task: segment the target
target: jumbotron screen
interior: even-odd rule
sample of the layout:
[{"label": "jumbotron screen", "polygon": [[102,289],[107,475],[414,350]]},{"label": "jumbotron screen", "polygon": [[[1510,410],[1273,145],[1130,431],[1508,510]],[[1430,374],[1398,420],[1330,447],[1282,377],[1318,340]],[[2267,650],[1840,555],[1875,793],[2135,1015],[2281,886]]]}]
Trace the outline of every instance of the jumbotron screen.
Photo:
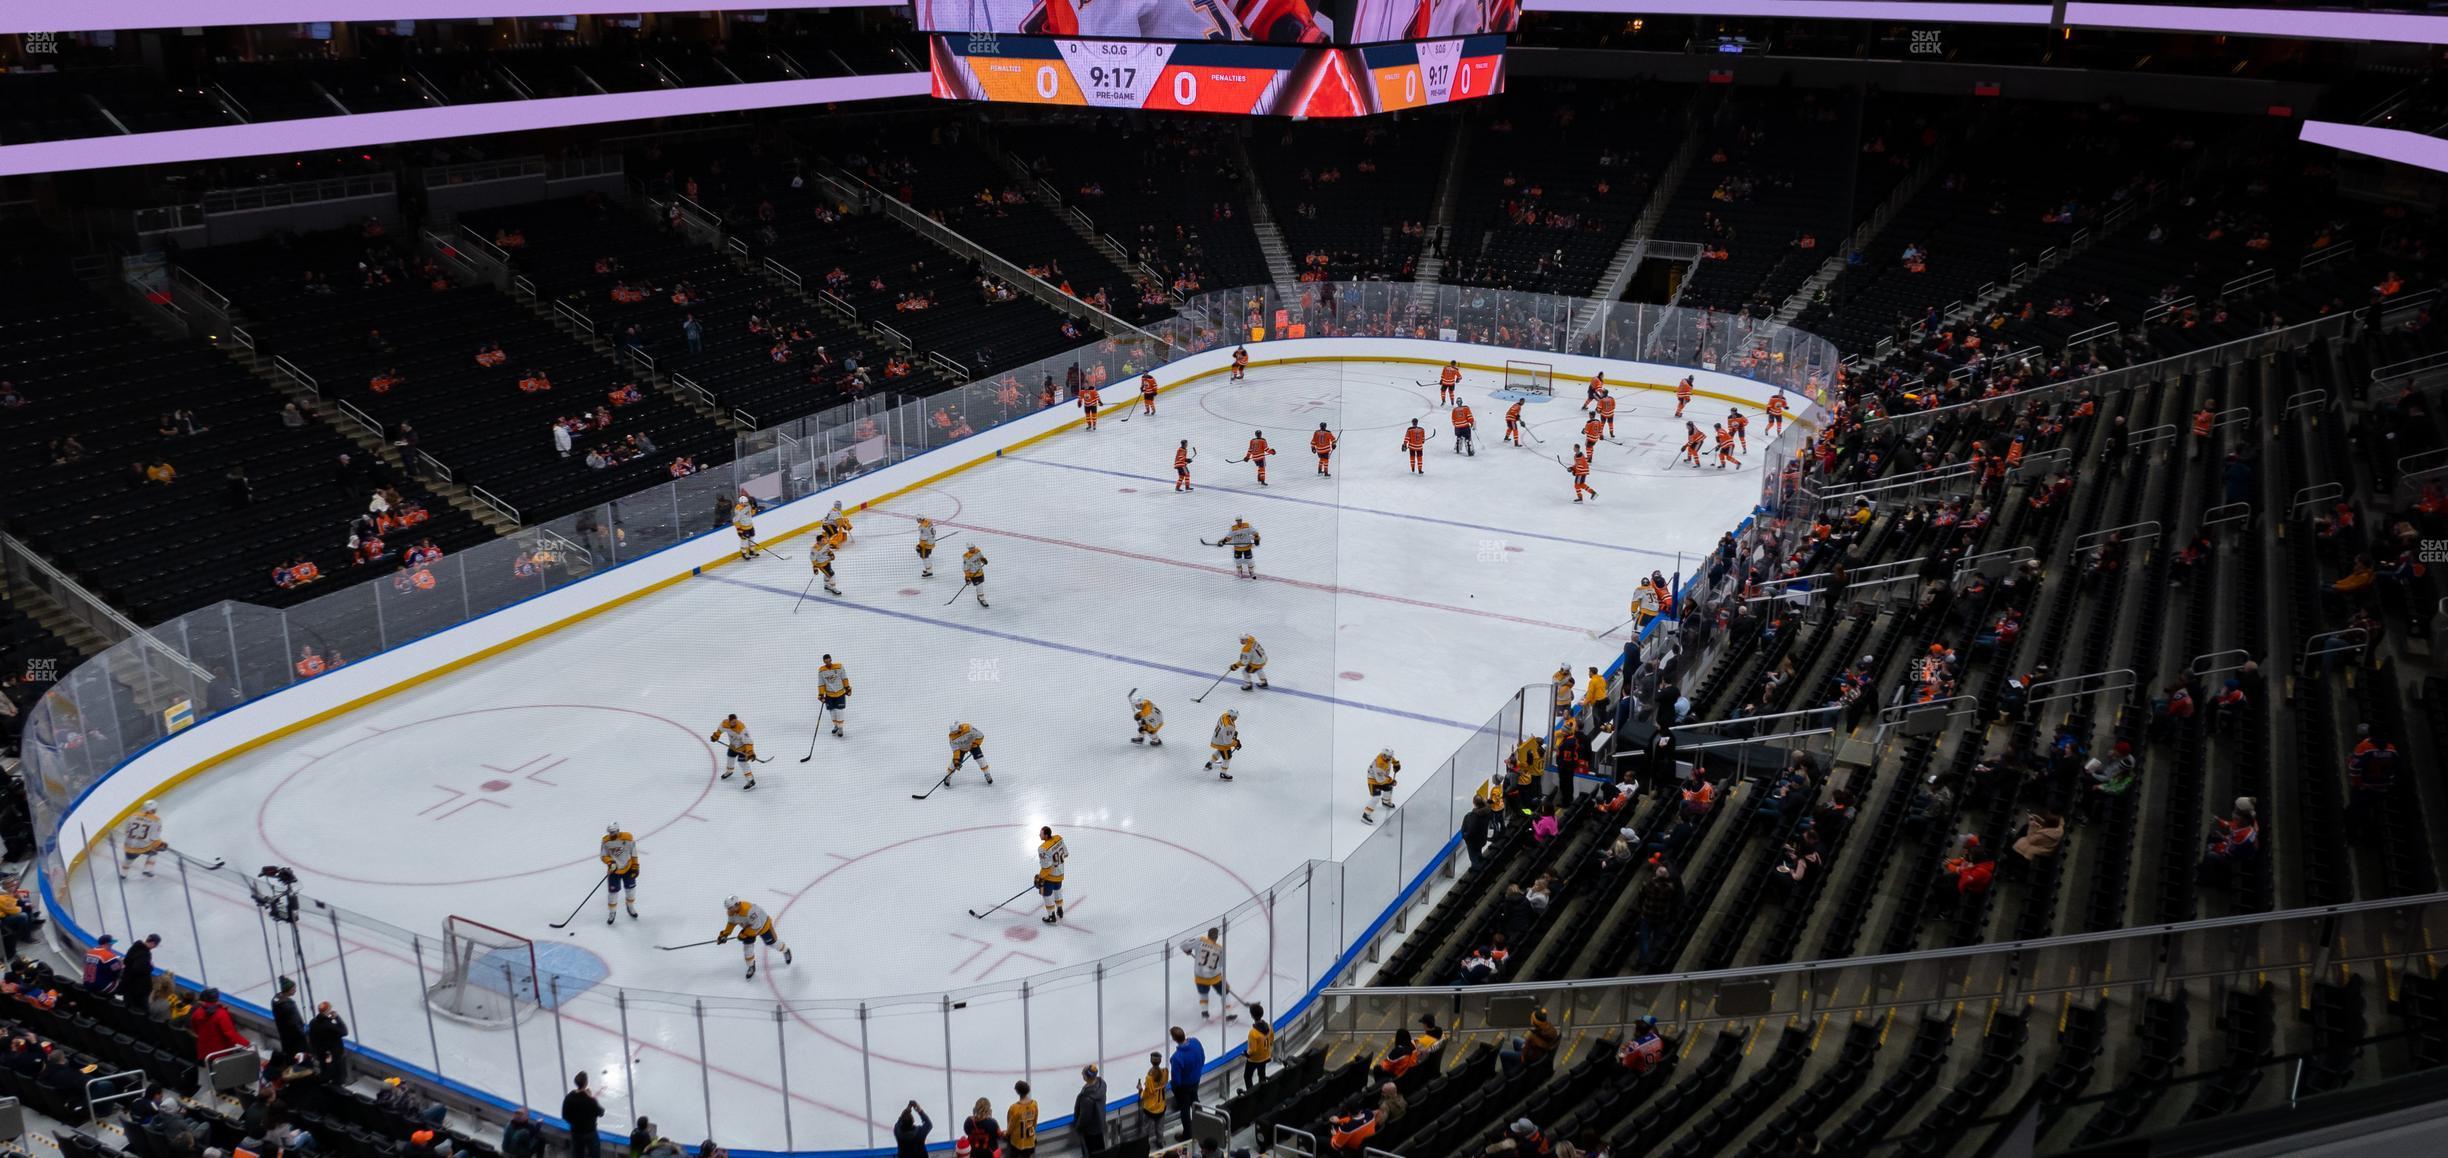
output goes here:
[{"label": "jumbotron screen", "polygon": [[1063,37],[1284,44],[1365,44],[1513,32],[1521,16],[1521,0],[913,0],[914,20],[920,31]]},{"label": "jumbotron screen", "polygon": [[1243,43],[1060,39],[1044,37],[988,35],[932,37],[930,51],[934,96],[947,99],[1119,109],[1308,117],[1356,117],[1485,97],[1502,89],[1505,36],[1491,34],[1341,48]]}]

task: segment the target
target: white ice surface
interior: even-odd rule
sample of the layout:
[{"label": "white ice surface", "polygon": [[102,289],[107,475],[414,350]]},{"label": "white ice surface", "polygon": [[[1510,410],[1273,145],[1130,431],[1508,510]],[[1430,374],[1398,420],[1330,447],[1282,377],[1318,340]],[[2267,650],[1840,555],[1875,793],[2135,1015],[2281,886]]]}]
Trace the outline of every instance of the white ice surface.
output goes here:
[{"label": "white ice surface", "polygon": [[[1101,1059],[1119,1098],[1169,1023],[1197,1024],[1186,958],[1153,949],[1240,906],[1229,936],[1229,981],[1246,997],[1287,1008],[1376,914],[1342,898],[1384,898],[1442,845],[1471,784],[1494,768],[1485,739],[1451,782],[1434,775],[1518,687],[1611,658],[1634,578],[1702,555],[1751,508],[1758,473],[1674,468],[1672,398],[1634,391],[1593,477],[1602,499],[1576,506],[1560,464],[1581,425],[1573,397],[1525,407],[1544,446],[1500,446],[1502,403],[1479,374],[1464,389],[1480,420],[1480,453],[1458,457],[1422,366],[1313,362],[1168,392],[1157,415],[1066,434],[861,515],[837,571],[845,596],[797,598],[808,577],[803,539],[780,545],[791,558],[728,566],[243,756],[165,798],[170,840],[237,868],[292,865],[311,896],[397,928],[345,917],[338,954],[329,915],[309,910],[302,934],[317,997],[339,1004],[366,1045],[517,1101],[512,1034],[437,1021],[429,1042],[413,961],[455,913],[526,935],[578,993],[519,1028],[528,1100],[552,1110],[571,1070],[592,1070],[615,1116],[647,1112],[673,1137],[769,1149],[800,1149],[867,1145],[870,1083],[878,1138],[908,1097],[926,1103],[942,1140],[978,1095],[1008,1101],[1011,1080],[1029,1073],[1051,1119],[1067,1105],[1079,1064]],[[209,980],[246,1001],[270,999],[264,933],[234,880],[189,873]],[[608,821],[641,837],[643,918],[606,928],[599,894],[565,932],[550,929],[598,878],[591,850]],[[199,966],[176,874],[125,883],[134,925],[165,935],[158,962],[193,977]],[[982,920],[968,917],[1027,883],[1040,823],[1068,836],[1070,923],[1038,925],[1030,896]],[[713,936],[727,893],[767,906],[797,961],[770,954],[751,982],[734,946],[656,950]],[[727,711],[742,715],[768,758],[753,794],[723,780],[708,734]],[[855,683],[846,741],[819,734],[813,675],[824,651],[845,662]],[[955,718],[984,731],[996,784],[968,772],[926,801],[910,799],[941,776]],[[1404,807],[1363,826],[1363,764],[1383,746],[1404,759]],[[1206,690],[1247,631],[1267,647],[1273,691]],[[1226,706],[1243,713],[1234,783],[1200,770],[1208,734]],[[1237,515],[1259,528],[1261,582],[1237,580],[1217,539]],[[1128,744],[1130,689],[1155,698],[1169,721],[1161,750]],[[986,609],[958,597],[958,552],[974,541],[991,556]],[[946,537],[932,579],[919,580],[912,520],[926,514]],[[1306,438],[1324,420],[1343,432],[1333,479],[1316,477]],[[1434,433],[1424,477],[1406,473],[1398,432],[1414,417]],[[1267,891],[1307,861],[1349,859],[1334,884]],[[1237,458],[1255,428],[1279,448],[1264,489]],[[1173,493],[1170,452],[1183,437],[1199,449],[1191,494]],[[79,872],[68,885],[118,914],[118,885]],[[1211,1058],[1240,1038],[1209,1026]]]}]

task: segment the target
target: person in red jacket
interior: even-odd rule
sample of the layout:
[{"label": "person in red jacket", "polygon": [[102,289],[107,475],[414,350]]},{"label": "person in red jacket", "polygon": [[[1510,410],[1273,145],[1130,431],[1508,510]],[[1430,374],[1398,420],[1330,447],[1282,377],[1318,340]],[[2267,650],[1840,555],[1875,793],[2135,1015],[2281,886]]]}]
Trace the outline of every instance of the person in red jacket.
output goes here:
[{"label": "person in red jacket", "polygon": [[251,1047],[252,1043],[239,1034],[230,1011],[220,1000],[221,994],[217,988],[205,988],[190,1011],[190,1024],[197,1041],[197,1056],[199,1061],[235,1047]]}]

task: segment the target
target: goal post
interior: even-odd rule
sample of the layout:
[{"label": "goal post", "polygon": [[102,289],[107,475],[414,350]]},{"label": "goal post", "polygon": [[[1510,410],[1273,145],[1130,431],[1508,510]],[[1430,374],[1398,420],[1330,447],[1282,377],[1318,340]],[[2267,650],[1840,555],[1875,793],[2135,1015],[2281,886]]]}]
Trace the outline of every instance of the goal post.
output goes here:
[{"label": "goal post", "polygon": [[427,1000],[435,1014],[477,1026],[508,1026],[544,1005],[540,997],[542,980],[535,945],[531,939],[466,917],[451,915],[444,920],[439,976],[427,987]]},{"label": "goal post", "polygon": [[1553,385],[1553,366],[1547,363],[1521,360],[1506,360],[1504,390],[1552,396],[1554,392]]}]

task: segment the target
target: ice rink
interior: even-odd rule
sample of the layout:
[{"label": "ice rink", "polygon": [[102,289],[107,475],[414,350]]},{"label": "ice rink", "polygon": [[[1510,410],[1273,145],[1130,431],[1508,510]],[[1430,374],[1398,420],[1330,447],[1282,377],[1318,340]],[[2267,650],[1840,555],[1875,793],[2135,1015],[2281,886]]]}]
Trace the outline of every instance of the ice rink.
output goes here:
[{"label": "ice rink", "polygon": [[[1682,428],[1667,392],[1625,391],[1617,441],[1598,449],[1595,502],[1576,506],[1559,462],[1579,437],[1578,382],[1524,411],[1544,445],[1499,445],[1504,408],[1485,373],[1465,379],[1481,432],[1476,456],[1456,455],[1428,365],[1318,361],[1262,368],[1237,385],[1218,374],[1162,395],[1157,414],[1059,434],[861,513],[838,567],[843,596],[807,595],[806,540],[775,544],[786,556],[726,566],[237,758],[162,796],[169,840],[230,870],[188,873],[212,982],[259,1004],[293,956],[253,914],[237,869],[286,864],[314,899],[397,926],[389,935],[309,909],[299,927],[316,998],[335,1002],[367,1046],[503,1096],[554,1108],[571,1071],[593,1071],[616,1123],[648,1113],[674,1138],[762,1149],[866,1146],[915,1097],[947,1136],[975,1097],[1008,1101],[1012,1079],[1033,1075],[1049,1121],[1064,1113],[1083,1062],[1100,1060],[1119,1099],[1169,1024],[1199,1025],[1185,957],[1154,949],[1238,909],[1228,939],[1229,983],[1245,998],[1288,1007],[1376,914],[1334,912],[1332,895],[1278,883],[1307,863],[1350,857],[1365,839],[1363,766],[1387,746],[1406,764],[1396,876],[1442,844],[1484,761],[1435,799],[1408,799],[1520,687],[1612,658],[1635,577],[1689,566],[1749,512],[1759,492],[1758,458],[1738,472],[1673,466]],[[453,913],[534,938],[559,1004],[510,1030],[426,1021],[416,994],[441,965],[434,940]],[[597,881],[596,840],[615,821],[641,838],[641,918],[607,925],[600,893],[564,931],[552,929]],[[186,896],[169,863],[124,885],[133,926],[165,935],[157,963],[193,973]],[[1039,824],[1068,838],[1070,921],[1041,926],[1032,895],[980,920],[969,917],[1028,883]],[[728,893],[767,907],[796,962],[772,952],[749,981],[735,945],[658,950],[713,937]],[[768,758],[751,793],[724,779],[709,733],[736,711]],[[846,740],[821,734],[813,688],[822,653],[843,661],[854,684]],[[967,771],[931,798],[955,719],[982,729],[996,783]],[[1228,784],[1199,767],[1220,710],[1237,708],[1244,741]],[[1271,690],[1214,685],[1246,632],[1269,652]],[[1262,533],[1257,582],[1237,578],[1217,540],[1238,516]],[[1127,698],[1134,687],[1164,711],[1164,747],[1134,747]],[[985,608],[959,592],[958,554],[975,543],[990,557]],[[1317,476],[1307,440],[1323,421],[1343,436],[1331,479]],[[1415,418],[1432,433],[1424,476],[1406,472],[1399,433]],[[1256,429],[1278,447],[1264,488],[1237,458]],[[912,550],[919,515],[946,536],[928,580]],[[118,912],[120,884],[80,869],[68,884]],[[1182,439],[1198,449],[1191,493],[1173,490],[1172,454]],[[1211,1058],[1241,1037],[1207,1024]],[[1727,404],[1700,399],[1691,408],[1704,428]]]}]

